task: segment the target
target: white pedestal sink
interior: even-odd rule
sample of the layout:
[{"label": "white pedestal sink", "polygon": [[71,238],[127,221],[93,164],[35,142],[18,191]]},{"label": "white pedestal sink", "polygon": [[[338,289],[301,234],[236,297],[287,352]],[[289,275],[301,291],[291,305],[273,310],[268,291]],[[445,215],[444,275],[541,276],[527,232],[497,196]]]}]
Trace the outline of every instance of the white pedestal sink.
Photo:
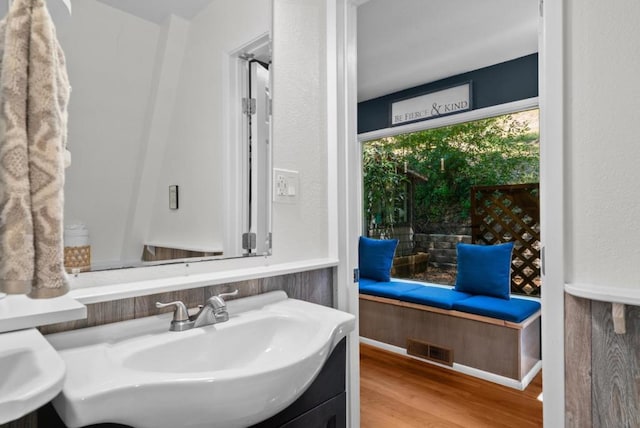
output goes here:
[{"label": "white pedestal sink", "polygon": [[19,418],[32,411],[37,409],[55,397],[62,388],[65,374],[65,364],[54,349],[36,329],[29,329],[0,334],[0,425]]},{"label": "white pedestal sink", "polygon": [[355,319],[353,315],[322,306],[288,298],[284,292],[274,292],[228,302],[230,318],[227,322],[180,332],[167,332],[171,316],[157,316],[51,335],[46,337],[59,352],[67,366],[67,377],[61,393],[53,403],[64,422],[71,428],[104,422],[121,423],[139,428],[212,427],[245,427],[270,417],[288,406],[304,392],[319,372],[334,346],[355,327]]}]

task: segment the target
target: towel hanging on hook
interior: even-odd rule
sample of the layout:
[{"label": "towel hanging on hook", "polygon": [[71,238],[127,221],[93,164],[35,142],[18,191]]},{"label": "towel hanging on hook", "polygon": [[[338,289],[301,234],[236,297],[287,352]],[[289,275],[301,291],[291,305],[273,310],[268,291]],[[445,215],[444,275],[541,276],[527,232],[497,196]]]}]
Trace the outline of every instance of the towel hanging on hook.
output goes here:
[{"label": "towel hanging on hook", "polygon": [[[64,157],[64,168],[68,168],[71,164],[71,152],[65,147],[63,155]],[[71,16],[72,12],[71,0],[60,0],[67,10],[70,16]],[[7,0],[7,11],[9,11],[14,1],[15,0]]]},{"label": "towel hanging on hook", "polygon": [[28,294],[33,298],[53,298],[64,294],[70,289],[64,268],[62,207],[63,203],[64,166],[59,152],[66,146],[67,130],[67,104],[69,96],[69,82],[61,47],[56,37],[55,29],[44,0],[14,0],[6,18],[0,22],[0,31],[5,33],[1,41],[2,58],[0,70],[0,113],[0,158],[11,160],[10,167],[0,168],[0,206],[2,206],[0,236],[0,291],[9,294]]},{"label": "towel hanging on hook", "polygon": [[[72,9],[71,0],[60,0],[64,5],[68,11],[70,16],[72,13]],[[10,8],[13,2],[13,0],[7,0],[8,8]]]}]

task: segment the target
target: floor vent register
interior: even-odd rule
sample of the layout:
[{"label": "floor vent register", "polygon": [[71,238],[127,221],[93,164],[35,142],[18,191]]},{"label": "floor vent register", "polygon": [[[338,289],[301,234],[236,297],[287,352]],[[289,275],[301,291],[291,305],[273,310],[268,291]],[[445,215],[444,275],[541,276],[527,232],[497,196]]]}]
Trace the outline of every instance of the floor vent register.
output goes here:
[{"label": "floor vent register", "polygon": [[407,340],[407,354],[413,356],[450,366],[453,366],[453,350],[422,341],[409,338]]}]

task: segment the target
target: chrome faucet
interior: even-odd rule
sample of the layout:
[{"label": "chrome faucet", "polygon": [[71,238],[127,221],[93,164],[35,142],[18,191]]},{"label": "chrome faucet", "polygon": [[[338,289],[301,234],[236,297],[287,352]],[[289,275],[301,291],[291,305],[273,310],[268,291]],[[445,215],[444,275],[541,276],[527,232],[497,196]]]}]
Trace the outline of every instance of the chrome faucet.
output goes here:
[{"label": "chrome faucet", "polygon": [[233,292],[229,293],[223,293],[209,298],[206,303],[194,317],[194,323],[193,327],[195,328],[207,325],[228,321],[229,317],[226,304],[223,298],[238,295],[238,289]]},{"label": "chrome faucet", "polygon": [[222,322],[228,321],[229,317],[226,304],[223,298],[238,295],[238,289],[230,293],[223,293],[209,298],[205,305],[201,305],[198,313],[189,317],[187,307],[183,302],[178,301],[167,303],[156,302],[156,307],[161,308],[175,306],[173,317],[169,330],[172,331],[182,331]]}]

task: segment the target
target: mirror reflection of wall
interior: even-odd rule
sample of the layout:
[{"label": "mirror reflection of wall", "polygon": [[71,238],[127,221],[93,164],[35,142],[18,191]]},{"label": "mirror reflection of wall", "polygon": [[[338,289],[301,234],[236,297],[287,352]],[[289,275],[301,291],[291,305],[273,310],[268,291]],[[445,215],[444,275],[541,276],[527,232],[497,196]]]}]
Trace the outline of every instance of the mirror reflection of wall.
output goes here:
[{"label": "mirror reflection of wall", "polygon": [[[165,248],[172,249],[173,257],[216,255],[235,257],[242,256],[242,233],[248,231],[238,218],[246,217],[247,195],[242,189],[245,159],[237,148],[241,143],[241,99],[230,99],[238,94],[235,71],[238,51],[271,33],[271,0],[190,0],[168,1],[124,0],[84,0],[73,3],[73,17],[57,24],[58,36],[65,52],[72,88],[69,110],[69,148],[72,154],[72,164],[67,170],[65,190],[65,222],[67,226],[82,223],[88,228],[91,247],[92,270],[139,265],[146,244],[152,261]],[[178,209],[170,209],[170,186],[179,186]]]}]

